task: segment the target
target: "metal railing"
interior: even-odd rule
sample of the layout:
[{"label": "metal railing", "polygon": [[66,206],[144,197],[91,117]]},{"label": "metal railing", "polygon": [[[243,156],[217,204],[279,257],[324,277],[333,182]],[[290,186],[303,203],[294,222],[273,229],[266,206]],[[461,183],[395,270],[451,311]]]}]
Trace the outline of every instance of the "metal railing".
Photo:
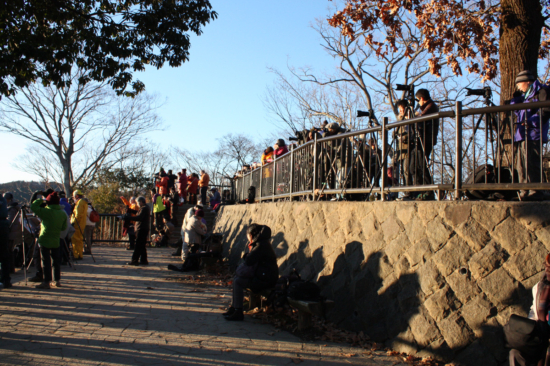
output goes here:
[{"label": "metal railing", "polygon": [[[236,179],[234,195],[236,201],[247,200],[250,186],[255,187],[255,201],[291,200],[297,197],[310,200],[324,196],[366,198],[373,194],[384,200],[395,197],[398,193],[435,191],[438,199],[448,198],[461,199],[464,192],[478,191],[549,190],[550,185],[546,180],[543,168],[543,158],[546,142],[541,139],[523,143],[513,137],[518,127],[515,111],[527,110],[530,115],[539,114],[539,124],[527,123],[525,135],[529,136],[534,130],[547,131],[548,122],[544,123],[547,113],[544,108],[550,109],[550,101],[467,109],[463,111],[461,102],[457,102],[454,109],[433,114],[390,123],[388,118],[384,118],[382,125],[323,138],[317,138],[291,150],[286,154]],[[400,129],[413,131],[409,136],[409,140],[403,153]],[[485,179],[476,178],[480,173]]]}]

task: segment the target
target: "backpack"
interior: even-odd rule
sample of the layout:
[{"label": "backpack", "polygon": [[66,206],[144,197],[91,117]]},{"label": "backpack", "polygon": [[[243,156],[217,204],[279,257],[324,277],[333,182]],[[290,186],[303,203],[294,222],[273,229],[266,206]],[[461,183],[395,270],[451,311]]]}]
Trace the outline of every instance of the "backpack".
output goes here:
[{"label": "backpack", "polygon": [[89,215],[89,220],[94,223],[96,223],[100,221],[100,216],[98,212],[94,209],[92,207],[92,209]]},{"label": "backpack", "polygon": [[543,322],[539,322],[513,314],[510,318],[508,322],[503,328],[507,347],[518,350],[521,352],[533,355],[540,354],[544,355],[548,346],[549,328],[547,323]]},{"label": "backpack", "polygon": [[[483,184],[487,183],[489,184],[498,182],[498,168],[496,169],[490,164],[477,166],[474,173],[467,178],[466,183],[469,184]],[[490,191],[486,190],[482,191],[474,190],[469,190],[464,193],[470,199],[480,199],[484,200],[491,199],[510,199],[516,195],[516,191]],[[511,173],[509,169],[501,166],[500,171],[500,183],[512,183],[512,178]]]}]

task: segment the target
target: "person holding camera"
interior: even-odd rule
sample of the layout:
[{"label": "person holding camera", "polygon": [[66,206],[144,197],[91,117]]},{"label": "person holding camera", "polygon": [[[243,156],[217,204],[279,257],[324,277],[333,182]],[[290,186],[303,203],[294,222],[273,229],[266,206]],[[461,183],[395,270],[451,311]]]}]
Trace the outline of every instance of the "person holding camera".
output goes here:
[{"label": "person holding camera", "polygon": [[[410,130],[411,134],[409,138],[410,144],[410,169],[413,185],[428,185],[432,184],[432,177],[429,168],[429,162],[434,145],[436,145],[439,128],[439,117],[422,122],[410,126]],[[429,91],[426,89],[420,89],[414,94],[420,107],[420,116],[424,116],[437,113],[439,112],[439,108],[431,98]],[[427,192],[419,192],[417,200],[434,200],[434,194],[432,190]]]},{"label": "person holding camera", "polygon": [[139,210],[136,216],[127,214],[122,216],[123,220],[133,221],[136,234],[135,248],[132,256],[132,260],[126,264],[134,266],[141,265],[148,265],[146,246],[147,239],[149,231],[150,215],[150,211],[146,204],[146,199],[142,196],[137,198]]},{"label": "person holding camera", "polygon": [[[38,240],[42,264],[43,278],[43,282],[35,287],[41,289],[50,289],[52,280],[52,258],[53,260],[53,279],[56,287],[60,287],[61,266],[60,238],[62,233],[67,227],[67,217],[63,209],[59,204],[60,200],[57,192],[53,192],[47,195],[44,192],[38,191],[33,194],[31,201],[31,211],[35,213],[41,220],[41,228]],[[46,199],[37,199],[38,195],[46,196]]]},{"label": "person holding camera", "polygon": [[[548,142],[548,123],[550,115],[550,108],[542,108],[540,109],[525,109],[514,111],[517,117],[515,125],[516,129],[514,136],[514,146],[516,161],[516,165],[520,183],[542,183],[540,171],[541,143],[541,136],[543,144]],[[529,103],[548,100],[548,87],[539,82],[536,78],[528,69],[519,73],[516,78],[516,87],[522,94],[512,99],[510,104]],[[543,197],[542,192],[534,190],[520,190],[520,200],[537,200]]]}]

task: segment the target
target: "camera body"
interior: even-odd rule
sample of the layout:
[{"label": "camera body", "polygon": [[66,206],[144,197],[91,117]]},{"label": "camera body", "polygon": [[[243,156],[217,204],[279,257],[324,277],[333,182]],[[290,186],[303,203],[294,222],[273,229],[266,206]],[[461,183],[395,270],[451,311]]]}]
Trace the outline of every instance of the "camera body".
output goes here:
[{"label": "camera body", "polygon": [[492,92],[491,87],[487,86],[481,89],[476,89],[466,88],[467,91],[466,96],[483,96],[486,100],[490,100],[492,97]]},{"label": "camera body", "polygon": [[414,85],[398,84],[396,84],[396,91],[407,91],[409,92],[414,91]]}]

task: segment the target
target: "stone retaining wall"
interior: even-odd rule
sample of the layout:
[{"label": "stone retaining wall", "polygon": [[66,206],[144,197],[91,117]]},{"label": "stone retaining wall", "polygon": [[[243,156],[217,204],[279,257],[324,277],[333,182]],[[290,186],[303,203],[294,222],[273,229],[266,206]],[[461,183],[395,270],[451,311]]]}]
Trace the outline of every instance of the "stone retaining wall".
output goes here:
[{"label": "stone retaining wall", "polygon": [[500,330],[512,313],[527,314],[531,301],[530,289],[542,278],[544,258],[550,249],[550,203],[466,202],[288,202],[227,206],[219,213],[215,228],[216,232],[224,233],[225,253],[233,266],[238,263],[246,244],[245,232],[247,225],[254,222],[270,226],[273,233],[272,244],[279,258],[280,274],[286,274],[293,268],[298,269],[304,279],[316,281],[323,290],[323,295],[336,301],[336,306],[327,318],[345,329],[366,332],[374,341],[385,342],[393,349],[421,356],[430,355],[465,365],[497,365],[506,363],[507,355]]}]

